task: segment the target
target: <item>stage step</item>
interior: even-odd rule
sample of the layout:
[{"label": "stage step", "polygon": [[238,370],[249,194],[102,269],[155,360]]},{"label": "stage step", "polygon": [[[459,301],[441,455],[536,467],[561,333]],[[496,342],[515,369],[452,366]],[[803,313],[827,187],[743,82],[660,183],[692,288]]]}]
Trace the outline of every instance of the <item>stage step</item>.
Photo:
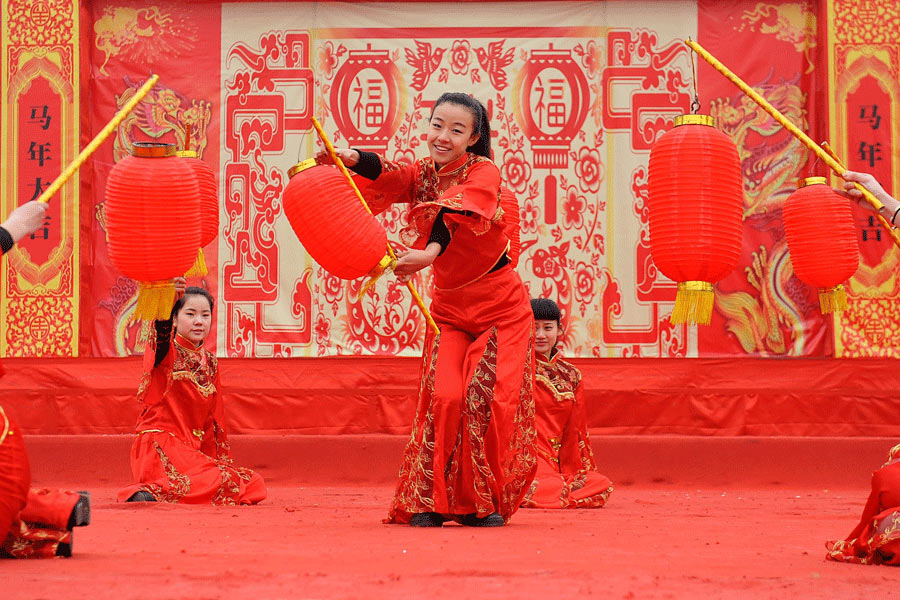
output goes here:
[{"label": "stage step", "polygon": [[[690,488],[779,486],[833,489],[868,487],[870,473],[881,465],[897,440],[889,438],[833,437],[804,438],[792,437],[604,436],[594,435],[591,442],[601,471],[612,479],[616,486],[670,485]],[[396,481],[400,458],[408,435],[236,435],[231,438],[235,462],[259,471],[272,486],[391,484]],[[70,436],[26,435],[34,485],[72,488],[126,485],[130,480],[129,454],[133,435],[82,435]]]}]

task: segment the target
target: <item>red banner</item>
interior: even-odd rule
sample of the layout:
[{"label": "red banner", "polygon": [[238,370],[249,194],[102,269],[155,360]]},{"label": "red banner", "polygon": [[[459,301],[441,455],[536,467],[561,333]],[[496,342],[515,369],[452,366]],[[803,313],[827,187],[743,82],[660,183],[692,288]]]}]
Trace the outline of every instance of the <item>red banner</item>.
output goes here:
[{"label": "red banner", "polygon": [[[819,310],[816,292],[796,277],[791,266],[781,216],[783,203],[796,186],[798,178],[826,174],[825,166],[811,164],[808,151],[780,125],[721,75],[701,60],[699,90],[703,108],[719,119],[719,127],[736,141],[741,162],[745,193],[742,257],[734,273],[717,284],[715,308],[711,325],[699,329],[699,355],[820,356],[829,352],[830,326]],[[817,121],[814,115],[817,37],[814,2],[720,2],[701,0],[698,6],[700,43],[800,128],[818,137],[809,127]]]},{"label": "red banner", "polygon": [[[218,175],[219,155],[219,58],[220,6],[214,3],[158,2],[149,7],[145,2],[92,1],[94,76],[90,81],[94,130],[98,131],[140,87],[151,72],[157,72],[161,80],[133,113],[120,125],[112,141],[104,145],[93,155],[93,217],[90,297],[84,304],[92,310],[91,353],[100,356],[122,356],[143,351],[143,340],[139,326],[131,321],[136,302],[137,285],[134,281],[121,275],[109,261],[103,211],[106,178],[113,165],[129,152],[133,141],[152,141],[172,143],[184,149],[186,132],[190,129],[190,146]],[[210,274],[201,281],[189,281],[188,285],[202,285],[216,295],[218,266],[217,240],[203,250]],[[215,321],[212,334],[208,338],[209,347],[215,347]]]}]

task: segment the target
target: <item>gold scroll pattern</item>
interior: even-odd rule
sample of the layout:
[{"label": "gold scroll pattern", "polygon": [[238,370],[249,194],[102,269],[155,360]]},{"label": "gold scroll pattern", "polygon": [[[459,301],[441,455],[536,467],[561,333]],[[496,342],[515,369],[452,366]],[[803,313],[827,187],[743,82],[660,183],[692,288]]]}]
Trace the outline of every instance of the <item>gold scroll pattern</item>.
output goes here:
[{"label": "gold scroll pattern", "polygon": [[[854,149],[848,147],[849,132],[846,126],[852,116],[846,113],[847,99],[867,76],[874,78],[890,97],[890,111],[894,125],[891,134],[892,155],[883,156],[894,163],[892,181],[882,182],[896,195],[900,190],[900,167],[897,160],[900,141],[896,125],[900,115],[900,46],[896,33],[900,26],[900,5],[894,0],[829,0],[827,7],[827,40],[829,60],[830,138],[834,140],[841,156],[850,156]],[[835,355],[841,357],[900,357],[900,338],[897,334],[900,327],[900,289],[896,273],[900,252],[891,244],[874,265],[862,261],[847,287],[849,309],[835,316]]]},{"label": "gold scroll pattern", "polygon": [[[2,100],[4,138],[0,150],[0,169],[4,174],[0,207],[5,217],[21,200],[19,192],[17,142],[20,118],[19,99],[37,78],[44,78],[61,101],[59,146],[56,150],[61,166],[70,163],[79,152],[79,62],[78,3],[73,0],[44,0],[39,2],[8,0],[3,2],[3,11],[8,17],[2,28],[2,74],[5,91]],[[0,342],[0,353],[4,356],[75,356],[78,351],[78,294],[80,273],[77,249],[79,244],[79,179],[76,173],[52,200],[60,206],[60,220],[53,225],[59,228],[59,243],[40,264],[33,260],[26,248],[17,247],[7,254],[0,269],[0,310],[3,332]]]}]

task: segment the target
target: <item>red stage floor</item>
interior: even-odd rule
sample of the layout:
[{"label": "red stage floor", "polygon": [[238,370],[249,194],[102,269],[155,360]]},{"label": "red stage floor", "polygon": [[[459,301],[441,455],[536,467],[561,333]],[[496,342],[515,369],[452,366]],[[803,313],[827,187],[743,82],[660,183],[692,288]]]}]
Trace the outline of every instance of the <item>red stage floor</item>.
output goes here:
[{"label": "red stage floor", "polygon": [[76,533],[75,558],[63,561],[3,561],[4,598],[92,598],[97,599],[200,598],[431,598],[549,598],[572,597],[621,598],[895,598],[897,572],[887,567],[866,567],[825,562],[823,541],[849,532],[861,510],[865,489],[756,488],[740,491],[676,486],[619,487],[605,509],[573,511],[521,510],[506,529],[480,530],[451,526],[433,531],[381,524],[392,490],[384,485],[359,487],[275,487],[265,503],[256,507],[229,508],[115,504],[112,488],[92,488],[95,504],[94,523]]},{"label": "red stage floor", "polygon": [[77,531],[74,559],[49,561],[2,561],[2,599],[63,598],[293,598],[543,598],[576,596],[606,598],[884,598],[896,596],[896,570],[840,564],[824,561],[824,541],[845,536],[857,522],[867,494],[869,473],[880,465],[894,439],[594,436],[600,466],[617,484],[608,506],[600,510],[560,511],[521,510],[506,529],[476,530],[452,525],[438,531],[383,525],[405,436],[237,436],[233,439],[237,461],[260,470],[270,482],[270,498],[257,507],[224,508],[114,503],[116,488],[128,479],[127,454],[130,436],[28,436],[35,483],[91,490],[94,501],[93,524]]}]

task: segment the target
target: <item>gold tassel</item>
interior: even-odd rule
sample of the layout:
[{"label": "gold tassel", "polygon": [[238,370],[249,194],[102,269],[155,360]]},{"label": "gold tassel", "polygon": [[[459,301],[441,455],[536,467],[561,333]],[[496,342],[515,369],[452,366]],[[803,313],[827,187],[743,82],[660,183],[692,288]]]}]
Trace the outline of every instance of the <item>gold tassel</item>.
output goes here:
[{"label": "gold tassel", "polygon": [[205,277],[208,273],[208,268],[206,264],[203,249],[200,248],[194,263],[192,266],[184,276],[187,278],[194,277]]},{"label": "gold tassel", "polygon": [[367,274],[368,279],[361,287],[357,294],[357,300],[360,300],[368,291],[372,289],[380,277],[389,269],[393,269],[397,261],[393,259],[388,255],[385,255],[373,269]]},{"label": "gold tassel", "polygon": [[165,320],[170,317],[176,294],[174,284],[170,279],[161,281],[140,282],[136,308],[132,320],[142,321]]},{"label": "gold tassel", "polygon": [[669,321],[673,324],[679,324],[683,323],[709,325],[711,320],[711,316],[714,302],[714,291],[711,283],[702,281],[687,281],[678,283],[675,305]]},{"label": "gold tassel", "polygon": [[843,285],[839,285],[829,288],[819,288],[819,295],[820,309],[822,314],[827,314],[835,312],[842,312],[848,308],[848,303],[845,289]]}]

